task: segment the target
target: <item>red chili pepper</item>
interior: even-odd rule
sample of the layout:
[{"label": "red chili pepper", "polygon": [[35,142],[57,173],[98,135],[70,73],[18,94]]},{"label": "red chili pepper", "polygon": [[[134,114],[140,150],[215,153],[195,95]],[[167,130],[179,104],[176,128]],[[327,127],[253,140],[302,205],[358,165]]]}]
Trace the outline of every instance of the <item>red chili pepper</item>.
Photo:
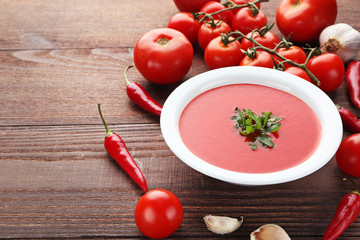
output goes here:
[{"label": "red chili pepper", "polygon": [[354,60],[348,65],[346,73],[346,81],[349,94],[351,100],[354,105],[358,108],[360,108],[360,61],[356,60]]},{"label": "red chili pepper", "polygon": [[121,137],[118,134],[111,132],[106,124],[104,119],[100,108],[100,104],[98,104],[98,108],[101,118],[106,130],[106,135],[104,145],[107,151],[110,155],[127,173],[145,192],[148,190],[147,184],[143,175],[133,158],[127,149],[125,144]]},{"label": "red chili pepper", "polygon": [[359,119],[349,110],[345,108],[338,105],[337,106],[338,110],[340,114],[343,124],[344,128],[353,133],[360,133],[360,119]]},{"label": "red chili pepper", "polygon": [[355,182],[350,181],[355,185],[356,189],[350,193],[346,194],[340,201],[336,210],[336,212],[332,220],[327,228],[323,237],[323,240],[336,240],[352,223],[356,220],[360,213],[360,193],[357,187]]},{"label": "red chili pepper", "polygon": [[149,112],[158,116],[160,116],[162,110],[162,106],[151,97],[148,93],[140,84],[132,82],[129,81],[126,74],[127,72],[132,66],[130,66],[125,69],[124,73],[126,84],[126,89],[128,97],[136,104],[145,110]]}]

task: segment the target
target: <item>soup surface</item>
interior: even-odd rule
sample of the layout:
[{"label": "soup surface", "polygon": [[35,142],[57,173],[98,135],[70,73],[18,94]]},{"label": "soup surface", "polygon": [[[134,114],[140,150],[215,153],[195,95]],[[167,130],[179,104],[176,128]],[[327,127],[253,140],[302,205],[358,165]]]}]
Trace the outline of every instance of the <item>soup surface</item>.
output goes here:
[{"label": "soup surface", "polygon": [[[314,151],[319,144],[321,132],[321,124],[312,109],[299,99],[283,91],[264,86],[249,84],[235,84],[215,88],[203,93],[191,101],[184,110],[180,118],[179,127],[181,136],[188,149],[201,159],[211,164],[228,170],[245,173],[266,173],[279,171],[293,167],[305,161]],[[234,126],[236,122],[231,118],[235,113],[235,107],[242,109],[250,109],[259,115],[263,112],[270,112],[283,118],[279,131],[274,135],[273,140],[275,147],[266,149],[260,146],[255,150],[251,150],[245,137],[240,135]]]}]

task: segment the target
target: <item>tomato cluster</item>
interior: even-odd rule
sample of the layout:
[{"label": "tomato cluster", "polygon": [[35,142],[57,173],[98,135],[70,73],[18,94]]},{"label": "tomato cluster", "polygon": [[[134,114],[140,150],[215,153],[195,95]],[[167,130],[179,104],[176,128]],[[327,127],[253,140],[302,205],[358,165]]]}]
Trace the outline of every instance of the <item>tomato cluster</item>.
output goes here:
[{"label": "tomato cluster", "polygon": [[[204,53],[204,60],[209,69],[213,69],[232,66],[257,66],[271,68],[277,68],[318,84],[323,91],[328,92],[335,90],[341,83],[344,77],[345,68],[336,54],[325,54],[309,59],[303,49],[288,42],[283,43],[271,30],[266,16],[261,10],[260,0],[237,0],[224,2],[211,0],[173,1],[174,2],[180,11],[171,17],[166,28],[156,29],[147,32],[137,43],[134,50],[134,59],[135,65],[141,74],[149,81],[156,84],[171,84],[180,81],[190,70],[192,63],[194,47],[198,46]],[[276,15],[276,23],[282,34],[295,42],[313,41],[318,38],[321,30],[335,21],[337,11],[336,0],[301,1],[283,0],[278,7]],[[301,24],[304,20],[313,22],[306,28]],[[327,7],[323,7],[324,1],[328,1]],[[323,71],[330,66],[332,71]],[[315,22],[310,19],[322,19]]]}]

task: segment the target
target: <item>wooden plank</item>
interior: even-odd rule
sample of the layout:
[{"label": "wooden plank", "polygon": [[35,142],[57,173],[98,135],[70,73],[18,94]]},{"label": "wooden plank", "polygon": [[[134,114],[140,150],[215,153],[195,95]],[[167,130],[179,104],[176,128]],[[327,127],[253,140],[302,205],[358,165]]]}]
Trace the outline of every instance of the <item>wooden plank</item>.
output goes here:
[{"label": "wooden plank", "polygon": [[[2,127],[0,141],[0,230],[0,238],[23,238],[30,235],[35,238],[52,237],[80,237],[113,236],[120,237],[141,236],[135,225],[133,215],[137,200],[143,193],[107,154],[103,146],[104,131],[102,126],[82,126],[12,127]],[[150,189],[163,188],[174,192],[181,199],[185,213],[183,225],[173,237],[196,237],[209,238],[215,236],[207,231],[201,219],[207,214],[238,216],[245,216],[244,226],[231,237],[246,237],[253,230],[263,224],[272,222],[281,225],[294,237],[304,237],[309,236],[320,237],[331,217],[328,213],[334,211],[339,200],[350,188],[348,184],[341,181],[343,174],[335,165],[334,159],[319,171],[305,178],[285,184],[259,187],[238,186],[222,182],[203,175],[191,169],[174,156],[163,141],[158,124],[134,124],[130,125],[111,125],[110,127],[121,135],[127,144],[129,150],[143,171]],[[359,234],[360,221],[358,219],[349,230],[349,234]]]},{"label": "wooden plank", "polygon": [[167,0],[159,0],[153,1],[143,0],[137,1],[95,0],[93,1],[81,0],[74,1],[70,0],[38,0],[30,1],[22,0],[16,1],[0,0],[0,32],[2,33],[0,37],[0,49],[10,50],[25,49],[52,49],[75,48],[105,48],[134,47],[137,40],[141,35],[152,28],[165,27],[170,17],[177,12],[175,5],[171,2]]}]

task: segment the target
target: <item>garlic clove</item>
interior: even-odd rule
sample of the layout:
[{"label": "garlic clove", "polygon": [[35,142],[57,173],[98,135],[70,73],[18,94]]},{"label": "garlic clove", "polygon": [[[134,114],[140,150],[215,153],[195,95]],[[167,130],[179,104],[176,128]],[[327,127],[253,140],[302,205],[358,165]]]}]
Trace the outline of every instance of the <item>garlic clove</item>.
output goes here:
[{"label": "garlic clove", "polygon": [[279,226],[275,224],[266,224],[253,231],[250,235],[250,240],[291,240],[289,236],[284,229]]},{"label": "garlic clove", "polygon": [[240,218],[240,219],[223,216],[219,216],[207,215],[203,218],[208,230],[209,230],[217,234],[221,234],[222,235],[227,234],[233,232],[238,229],[241,225],[243,221],[243,217]]},{"label": "garlic clove", "polygon": [[332,53],[336,54],[341,58],[344,63],[346,63],[353,59],[355,59],[360,49],[360,32],[358,31],[348,24],[344,23],[339,23],[327,27],[322,31],[319,37],[320,49],[323,53]]}]

